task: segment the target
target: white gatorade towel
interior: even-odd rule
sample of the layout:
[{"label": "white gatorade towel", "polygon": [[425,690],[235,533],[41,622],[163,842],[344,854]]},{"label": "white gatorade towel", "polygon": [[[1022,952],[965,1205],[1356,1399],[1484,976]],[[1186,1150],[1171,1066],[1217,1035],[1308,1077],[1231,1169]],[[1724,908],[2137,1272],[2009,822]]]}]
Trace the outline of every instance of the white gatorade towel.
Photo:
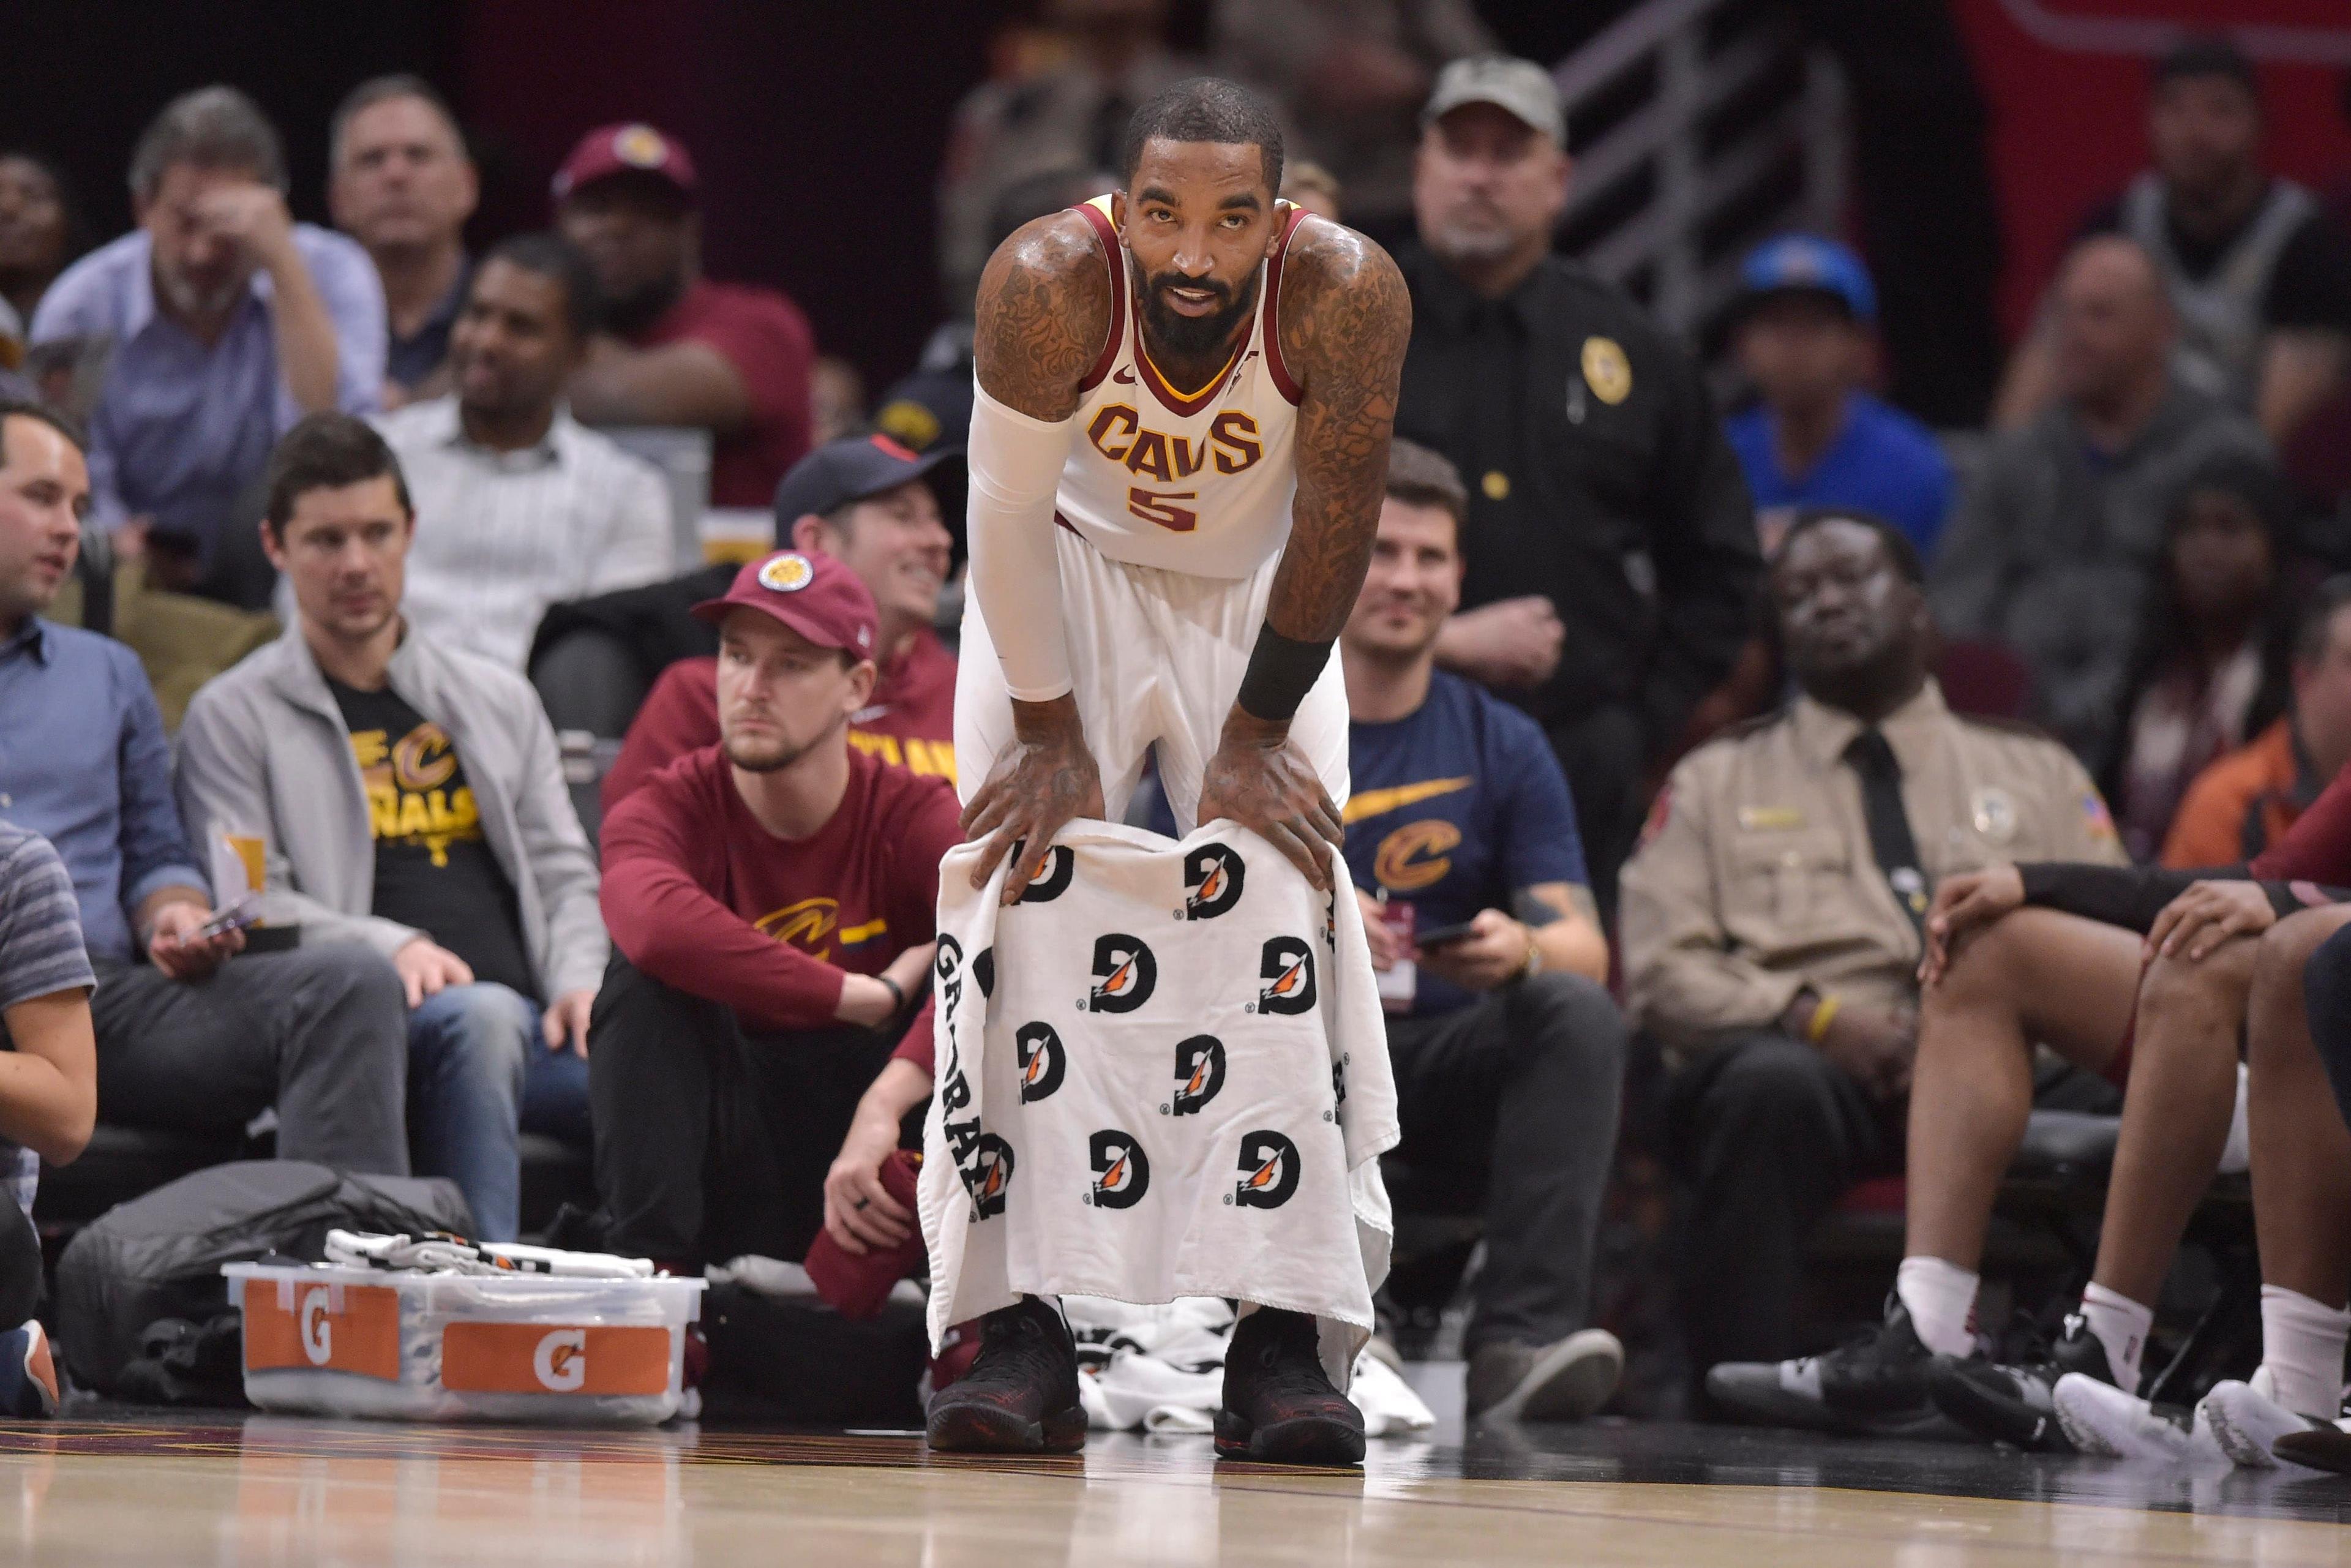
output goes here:
[{"label": "white gatorade towel", "polygon": [[1222,1297],[1309,1313],[1320,1320],[1322,1361],[1341,1388],[1373,1323],[1372,1294],[1387,1273],[1393,1223],[1376,1158],[1400,1136],[1383,1017],[1355,900],[1320,893],[1266,841],[1228,821],[1214,821],[1181,841],[1099,821],[1065,829],[1019,904],[998,905],[1004,866],[982,890],[968,885],[978,846],[951,851],[940,869],[935,1093],[927,1120],[918,1207],[932,1269],[929,1326],[935,1348],[948,1326],[1012,1303],[1019,1295],[1083,1295],[1148,1306],[1187,1297]]}]

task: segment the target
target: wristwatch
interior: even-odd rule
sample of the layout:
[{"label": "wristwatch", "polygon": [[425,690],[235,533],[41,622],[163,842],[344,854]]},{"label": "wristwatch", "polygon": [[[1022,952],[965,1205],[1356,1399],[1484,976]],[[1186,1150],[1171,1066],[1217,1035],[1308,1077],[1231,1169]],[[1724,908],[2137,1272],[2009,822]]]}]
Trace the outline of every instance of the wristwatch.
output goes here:
[{"label": "wristwatch", "polygon": [[1544,961],[1535,929],[1531,926],[1522,926],[1527,936],[1527,952],[1514,978],[1520,980],[1531,978],[1541,972],[1544,967]]}]

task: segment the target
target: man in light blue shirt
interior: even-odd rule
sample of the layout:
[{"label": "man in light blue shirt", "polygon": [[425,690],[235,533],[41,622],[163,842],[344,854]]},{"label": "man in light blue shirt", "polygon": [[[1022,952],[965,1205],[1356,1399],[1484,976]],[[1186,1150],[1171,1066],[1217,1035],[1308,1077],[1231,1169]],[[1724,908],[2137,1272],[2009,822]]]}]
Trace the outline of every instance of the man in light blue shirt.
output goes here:
[{"label": "man in light blue shirt", "polygon": [[1868,375],[1876,301],[1874,286],[1860,259],[1846,246],[1821,236],[1793,233],[1765,243],[1749,255],[1742,266],[1742,294],[1734,341],[1740,365],[1761,394],[1758,405],[1726,421],[1725,434],[1740,464],[1757,507],[1760,535],[1768,556],[1796,513],[1808,507],[1858,508],[1888,518],[1908,537],[1923,560],[1931,561],[1952,499],[1953,475],[1930,430],[1861,390]]},{"label": "man in light blue shirt", "polygon": [[89,432],[94,518],[107,528],[145,523],[152,570],[167,587],[203,586],[239,494],[261,474],[277,437],[305,413],[332,408],[362,413],[377,406],[384,373],[386,319],[381,285],[365,252],[349,238],[290,220],[284,199],[285,162],[277,134],[252,102],[231,88],[214,86],[175,99],[145,131],[133,154],[129,178],[139,228],[84,257],[57,279],[34,315],[31,342],[106,338],[111,353]]}]

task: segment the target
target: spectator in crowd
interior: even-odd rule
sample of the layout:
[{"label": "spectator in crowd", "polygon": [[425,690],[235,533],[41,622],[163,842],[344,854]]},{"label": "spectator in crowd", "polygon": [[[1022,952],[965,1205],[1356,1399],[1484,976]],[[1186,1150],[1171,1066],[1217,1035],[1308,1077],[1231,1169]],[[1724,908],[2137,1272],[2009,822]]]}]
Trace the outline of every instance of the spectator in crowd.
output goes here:
[{"label": "spectator in crowd", "polygon": [[[869,701],[852,719],[850,745],[887,763],[954,780],[954,694],[956,661],[933,629],[950,560],[952,539],[942,520],[937,499],[926,477],[950,453],[935,452],[918,457],[885,435],[831,442],[802,460],[778,488],[776,500],[777,540],[802,553],[841,560],[862,580],[877,607],[877,674]],[[719,658],[697,657],[674,663],[658,679],[629,729],[622,749],[602,782],[602,803],[607,811],[677,758],[720,743]]]},{"label": "spectator in crowd", "polygon": [[2133,641],[2157,577],[2167,515],[2188,477],[2220,453],[2265,459],[2266,444],[2251,419],[2178,380],[2168,370],[2175,317],[2153,263],[2134,242],[2108,235],[2083,241],[2069,257],[2054,288],[2051,332],[2059,400],[2024,426],[1994,438],[1947,529],[1936,568],[1934,603],[1942,630],[1951,635],[2005,642],[2031,666],[2047,722],[2059,737],[2095,767],[2109,754],[2121,723],[2120,696]]},{"label": "spectator in crowd", "polygon": [[1438,664],[1503,692],[1545,727],[1573,793],[1587,863],[1604,916],[1613,915],[1615,875],[1639,829],[1644,776],[1679,737],[1695,705],[1721,680],[1748,638],[1760,570],[1752,506],[1694,361],[1624,293],[1551,254],[1551,235],[1565,202],[1568,171],[1562,109],[1550,76],[1529,61],[1485,59],[1447,67],[1426,110],[1415,188],[1420,242],[1397,253],[1414,300],[1413,337],[1400,391],[1395,432],[1442,453],[1470,480],[1463,604],[1437,643]]},{"label": "spectator in crowd", "polygon": [[[76,262],[50,287],[32,321],[33,344],[109,336],[114,346],[90,426],[94,520],[108,529],[143,523],[150,580],[171,589],[227,593],[207,576],[238,495],[262,473],[277,438],[308,412],[373,409],[384,380],[384,296],[366,253],[351,239],[290,220],[285,201],[285,162],[277,131],[243,93],[215,85],[174,99],[144,131],[132,155],[129,182],[139,228]],[[267,592],[239,594],[259,609]]]},{"label": "spectator in crowd", "polygon": [[[2351,326],[2351,246],[2309,191],[2263,168],[2264,109],[2253,67],[2231,42],[2211,37],[2186,38],[2153,68],[2147,125],[2153,166],[2092,215],[2082,232],[2126,235],[2150,256],[2180,323],[2176,366],[2183,382],[2255,415],[2273,439],[2283,443],[2338,382]],[[2022,427],[2066,392],[2057,327],[2047,314],[2011,362],[1997,403],[1996,423]]]},{"label": "spectator in crowd", "polygon": [[1484,1195],[1486,1257],[1466,1338],[1468,1414],[1506,1419],[1578,1419],[1595,1412],[1614,1389],[1624,1353],[1613,1335],[1590,1326],[1593,1242],[1615,1139],[1626,1030],[1605,989],[1609,956],[1587,885],[1566,784],[1541,731],[1522,714],[1435,665],[1434,643],[1458,601],[1463,567],[1458,537],[1468,497],[1457,471],[1435,453],[1400,440],[1391,447],[1385,497],[1365,583],[1340,642],[1350,704],[1352,798],[1344,809],[1346,850],[1385,1005],[1405,1137],[1396,1155],[1417,1173]]},{"label": "spectator in crowd", "polygon": [[521,675],[402,620],[402,576],[417,519],[392,449],[365,422],[334,413],[308,418],[282,441],[270,470],[264,543],[290,586],[296,621],[280,639],[203,688],[182,730],[179,795],[196,831],[262,838],[268,918],[301,927],[306,939],[360,943],[388,958],[405,988],[410,1118],[422,1172],[456,1180],[482,1239],[512,1240],[519,1231],[518,1127],[587,1144],[589,1013],[609,950],[598,908],[596,864],[569,800],[552,730]]},{"label": "spectator in crowd", "polygon": [[1735,348],[1738,363],[1761,393],[1759,405],[1727,421],[1725,429],[1755,502],[1763,549],[1771,550],[1798,507],[1823,506],[1860,508],[1886,517],[1907,534],[1923,560],[1932,560],[1951,498],[1952,475],[1931,431],[1862,390],[1871,371],[1876,289],[1859,257],[1840,243],[1807,235],[1790,235],[1758,246],[1744,260]]},{"label": "spectator in crowd", "polygon": [[1221,70],[1261,87],[1280,107],[1295,137],[1289,144],[1323,167],[1349,192],[1353,221],[1383,238],[1399,237],[1413,214],[1415,115],[1427,100],[1437,72],[1450,61],[1496,53],[1498,43],[1469,0],[1217,0],[1209,8],[1210,41]]},{"label": "spectator in crowd", "polygon": [[1335,222],[1340,221],[1342,188],[1333,175],[1320,164],[1306,161],[1285,162],[1281,198],[1318,216]]},{"label": "spectator in crowd", "polygon": [[550,603],[659,580],[669,575],[677,552],[669,495],[657,469],[572,419],[562,400],[596,330],[598,298],[593,272],[578,249],[551,233],[509,238],[489,252],[471,277],[450,334],[450,392],[399,409],[378,421],[413,496],[418,518],[402,609],[412,629],[434,641],[522,670],[539,619]]},{"label": "spectator in crowd", "polygon": [[2351,759],[2351,578],[2335,578],[2322,588],[2303,615],[2293,646],[2290,708],[2246,744],[2212,762],[2193,779],[2162,843],[2161,864],[2177,869],[2224,866],[2251,861],[2283,839],[2302,812]]},{"label": "spectator in crowd", "polygon": [[810,448],[814,339],[798,306],[775,289],[714,282],[703,276],[696,172],[683,143],[644,124],[623,124],[591,131],[573,150],[553,181],[559,228],[593,263],[604,303],[604,322],[570,388],[572,412],[590,424],[647,424],[701,428],[711,433],[710,501],[723,507],[765,507],[784,473]]},{"label": "spectator in crowd", "polygon": [[336,226],[363,246],[374,264],[384,293],[388,331],[383,402],[386,408],[446,390],[443,369],[470,268],[462,232],[479,198],[478,177],[453,113],[439,93],[420,77],[403,74],[374,78],[350,91],[330,120],[329,204]]},{"label": "spectator in crowd", "polygon": [[[1668,1137],[1696,1188],[1683,1285],[1687,1337],[1698,1366],[1794,1354],[1802,1243],[1811,1226],[1855,1182],[1900,1167],[1902,1106],[1910,1083],[1924,918],[1935,883],[1956,873],[2017,858],[2121,859],[2108,817],[2084,768],[2052,740],[1950,713],[1927,670],[1933,636],[1915,550],[1898,528],[1865,516],[1828,510],[1803,514],[1792,524],[1771,569],[1771,599],[1799,695],[1779,714],[1702,747],[1677,766],[1625,874],[1623,935],[1627,995],[1635,1020],[1665,1047],[1672,1068]],[[1717,1401],[1737,1406],[1740,1389],[1708,1385]]]},{"label": "spectator in crowd", "polygon": [[[703,607],[720,624],[719,746],[691,753],[634,792],[603,823],[604,907],[616,952],[596,1002],[591,1041],[597,1179],[614,1249],[689,1268],[748,1253],[797,1261],[823,1226],[825,1179],[861,1098],[892,1053],[889,1034],[931,961],[939,860],[960,838],[957,800],[944,781],[890,768],[848,745],[849,721],[872,697],[878,630],[872,598],[849,567],[823,556],[787,549],[744,567],[726,597]],[[913,1218],[884,1199],[875,1202],[900,1227]]]},{"label": "spectator in crowd", "polygon": [[1120,168],[1120,141],[1134,110],[1176,81],[1205,72],[1206,62],[1172,52],[1165,40],[1168,0],[1046,0],[1040,19],[1062,45],[1046,68],[1011,78],[984,81],[956,106],[944,158],[938,195],[941,304],[952,319],[970,318],[981,269],[1003,236],[993,218],[1012,186],[1041,174],[1074,169]]},{"label": "spectator in crowd", "polygon": [[[2157,582],[2148,597],[2116,711],[2122,721],[2113,753],[2099,771],[2101,787],[2115,803],[2124,846],[2135,861],[2152,860],[2169,843],[2168,834],[2191,784],[2206,768],[2282,716],[2287,701],[2296,624],[2288,567],[2288,504],[2280,477],[2268,464],[2224,453],[2198,469],[2170,505]],[[2204,864],[2235,862],[2258,851],[2228,851]]]},{"label": "spectator in crowd", "polygon": [[0,1045],[6,1071],[0,1075],[0,1178],[5,1181],[7,1201],[0,1202],[0,1416],[53,1416],[58,1397],[57,1380],[43,1329],[35,1316],[43,1291],[42,1252],[30,1213],[42,1162],[68,1165],[82,1152],[94,1126],[97,1103],[95,1046],[89,997],[96,983],[78,920],[72,881],[54,850],[38,835],[0,819]]},{"label": "spectator in crowd", "polygon": [[14,318],[6,335],[21,349],[41,298],[72,257],[80,242],[78,219],[62,171],[47,158],[22,149],[0,152],[0,300]]},{"label": "spectator in crowd", "polygon": [[326,942],[241,957],[243,932],[215,925],[206,877],[194,862],[172,795],[171,764],[156,707],[135,655],[118,642],[40,619],[76,561],[90,482],[78,438],[54,415],[36,405],[0,405],[0,805],[13,821],[48,839],[72,876],[87,948],[99,984],[92,998],[100,1100],[110,1122],[235,1135],[263,1109],[277,1108],[279,1155],[360,1172],[406,1174],[409,1163],[401,1101],[405,1064],[401,979],[389,962],[362,946]]}]

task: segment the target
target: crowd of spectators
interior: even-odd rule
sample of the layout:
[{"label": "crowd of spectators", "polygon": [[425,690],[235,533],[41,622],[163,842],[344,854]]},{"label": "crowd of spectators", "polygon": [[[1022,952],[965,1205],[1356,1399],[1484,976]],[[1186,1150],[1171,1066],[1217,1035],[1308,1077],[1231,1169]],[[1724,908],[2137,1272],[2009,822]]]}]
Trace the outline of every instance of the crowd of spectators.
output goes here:
[{"label": "crowd of spectators", "polygon": [[[1574,173],[1551,74],[1504,57],[1465,0],[1255,0],[1210,7],[1207,59],[1174,50],[1157,0],[1054,0],[1011,69],[957,109],[938,188],[943,327],[872,414],[781,292],[703,273],[701,182],[682,141],[642,122],[589,131],[554,175],[548,229],[468,246],[480,184],[457,114],[414,76],[360,84],[328,127],[329,231],[292,219],[278,131],[237,90],[205,87],[158,113],[127,169],[136,227],[86,252],[70,189],[35,152],[0,159],[0,1160],[27,1216],[40,1163],[71,1161],[98,1123],[240,1138],[272,1124],[278,1155],[454,1180],[486,1239],[522,1233],[521,1141],[540,1133],[593,1155],[572,1235],[693,1270],[750,1255],[890,1275],[919,1263],[902,1153],[930,1090],[928,985],[938,860],[958,840],[952,715],[973,286],[991,249],[1029,221],[1115,188],[1126,121],[1161,87],[1211,68],[1259,86],[1295,141],[1286,198],[1391,241],[1415,305],[1384,506],[1364,589],[1340,643],[1353,722],[1346,851],[1380,977],[1405,1136],[1390,1165],[1400,1199],[1473,1215],[1484,1243],[1461,1341],[1472,1416],[1573,1419],[1601,1407],[1625,1371],[1597,1258],[1622,1124],[1651,1134],[1685,1204],[1668,1239],[1687,1396],[1713,1413],[1839,1427],[1949,1420],[2037,1444],[2066,1373],[2131,1395],[2173,1251],[2245,1102],[2263,1198],[2267,1400],[2319,1416],[2313,1361],[2341,1355],[2351,1270],[2337,1220],[2351,1139],[2314,1086],[2351,1067],[2341,1019],[2304,1006],[2351,972],[2338,898],[2351,727],[2351,511],[2278,460],[2345,393],[2351,246],[2322,203],[2263,166],[2258,82],[2226,45],[2188,43],[2152,73],[2148,171],[2082,224],[1981,433],[1934,433],[1882,400],[1874,279],[1833,235],[1771,235],[1744,257],[1719,381],[1633,298],[1553,248]],[[2097,1268],[2055,1348],[2028,1364],[1988,1360],[1970,1326],[1995,1194],[2036,1103],[2121,1110]],[[1856,1183],[1907,1172],[1907,1239],[1885,1322],[1809,1374],[1808,1239]],[[0,1214],[0,1320],[38,1347],[34,1232]],[[754,548],[705,554],[706,522],[755,511]]]}]

